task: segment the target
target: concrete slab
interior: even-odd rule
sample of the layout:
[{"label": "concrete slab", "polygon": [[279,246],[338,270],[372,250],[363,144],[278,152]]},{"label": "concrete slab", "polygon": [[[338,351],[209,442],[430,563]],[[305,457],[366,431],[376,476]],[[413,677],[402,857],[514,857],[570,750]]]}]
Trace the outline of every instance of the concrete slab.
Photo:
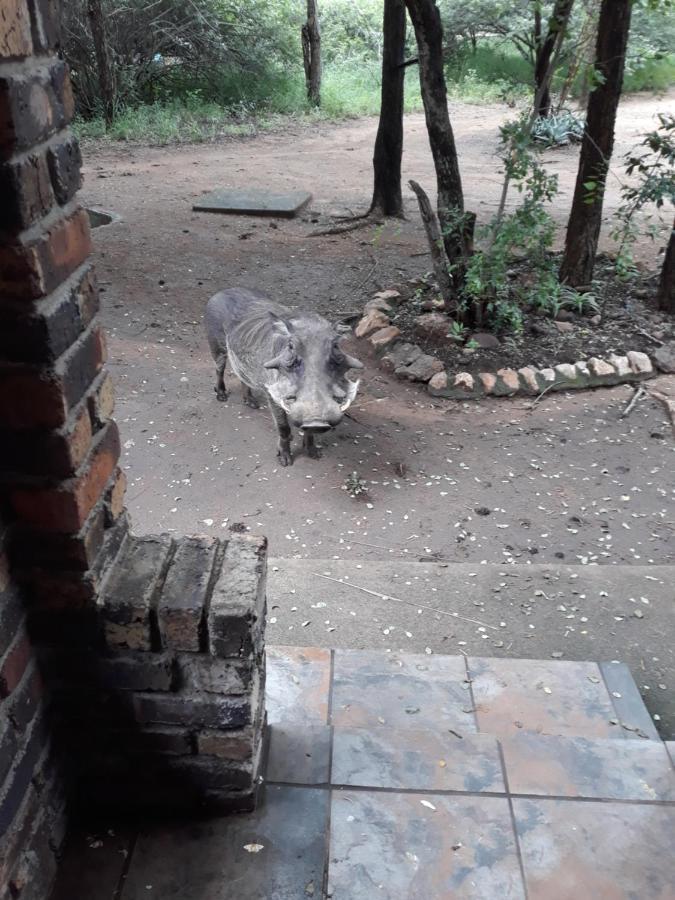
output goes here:
[{"label": "concrete slab", "polygon": [[216,190],[204,196],[193,205],[193,211],[256,216],[294,218],[312,199],[312,194],[304,191],[295,191],[280,193],[257,190],[239,190],[226,188]]}]

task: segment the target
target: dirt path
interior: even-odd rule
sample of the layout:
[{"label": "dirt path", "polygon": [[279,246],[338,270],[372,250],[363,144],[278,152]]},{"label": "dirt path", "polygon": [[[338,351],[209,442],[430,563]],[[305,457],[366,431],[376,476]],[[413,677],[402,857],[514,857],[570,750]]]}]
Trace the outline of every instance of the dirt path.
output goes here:
[{"label": "dirt path", "polygon": [[[204,302],[218,288],[237,283],[269,290],[289,304],[302,303],[328,313],[358,308],[371,290],[424,270],[427,260],[414,255],[424,247],[416,219],[339,237],[310,238],[313,215],[289,223],[192,213],[190,204],[201,192],[218,185],[308,187],[315,192],[314,210],[363,209],[370,190],[370,156],[376,122],[364,120],[219,145],[161,149],[125,147],[86,150],[84,202],[116,211],[123,221],[94,232],[123,441],[131,510],[138,530],[224,533],[235,522],[268,534],[275,556],[339,557],[350,538],[350,555],[377,558],[393,546],[410,560],[434,554],[465,561],[668,562],[675,560],[674,456],[663,409],[645,400],[626,421],[616,418],[630,393],[629,388],[546,399],[532,412],[520,401],[459,405],[432,401],[418,388],[400,386],[369,367],[351,417],[329,439],[323,460],[315,462],[300,456],[291,470],[277,469],[270,414],[242,407],[236,387],[228,405],[217,404],[212,389],[212,367],[201,324]],[[492,156],[497,125],[508,112],[500,107],[455,106],[453,113],[469,202],[484,218],[495,203],[499,179]],[[432,184],[431,164],[421,115],[406,119],[405,175]],[[662,101],[641,99],[623,105],[617,147],[621,153],[649,126]],[[576,152],[570,149],[554,153],[564,191],[572,190]],[[368,481],[370,496],[363,502],[351,500],[341,485],[352,470]],[[608,208],[617,202],[611,180]],[[373,278],[350,294],[373,269]]]}]

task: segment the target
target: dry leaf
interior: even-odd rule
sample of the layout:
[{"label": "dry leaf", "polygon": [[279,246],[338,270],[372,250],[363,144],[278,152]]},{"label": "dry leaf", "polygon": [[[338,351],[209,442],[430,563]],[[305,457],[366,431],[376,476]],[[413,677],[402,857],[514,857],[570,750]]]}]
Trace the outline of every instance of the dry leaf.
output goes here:
[{"label": "dry leaf", "polygon": [[264,850],[264,845],[256,843],[253,843],[244,845],[245,850],[250,853],[259,853],[263,848]]}]

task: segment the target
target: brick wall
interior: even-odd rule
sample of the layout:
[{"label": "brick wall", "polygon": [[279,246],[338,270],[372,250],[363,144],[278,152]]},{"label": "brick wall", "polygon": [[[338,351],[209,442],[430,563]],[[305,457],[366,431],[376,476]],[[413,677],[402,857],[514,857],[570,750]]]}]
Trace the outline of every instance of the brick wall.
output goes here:
[{"label": "brick wall", "polygon": [[74,106],[67,69],[57,55],[59,0],[1,0],[0,11],[0,513],[0,900],[44,900],[63,838],[66,800],[86,801],[97,809],[243,809],[254,803],[263,728],[265,541],[239,536],[225,543],[202,538],[133,537],[124,507],[125,478],[118,465],[120,441],[113,415],[114,395],[107,367],[87,213],[78,205],[81,153],[69,128]]}]

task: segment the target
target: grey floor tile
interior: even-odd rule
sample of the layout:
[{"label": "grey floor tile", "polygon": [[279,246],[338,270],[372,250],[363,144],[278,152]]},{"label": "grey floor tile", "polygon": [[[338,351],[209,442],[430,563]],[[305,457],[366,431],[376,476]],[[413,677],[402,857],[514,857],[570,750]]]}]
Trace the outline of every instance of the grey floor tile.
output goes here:
[{"label": "grey floor tile", "polygon": [[324,648],[272,646],[267,648],[266,683],[266,706],[269,723],[301,722],[305,724],[327,724],[329,695],[331,655],[330,650]]},{"label": "grey floor tile", "polygon": [[332,782],[343,785],[429,791],[442,790],[477,792],[503,792],[504,788],[499,750],[496,739],[486,735],[467,735],[461,738],[449,733],[401,729],[380,728],[376,730],[336,728],[334,736]]},{"label": "grey floor tile", "polygon": [[334,793],[331,812],[331,838],[329,886],[333,900],[450,900],[498,900],[522,900],[524,895],[507,798],[477,797],[441,797],[431,794],[402,794],[346,791]]},{"label": "grey floor tile", "polygon": [[660,737],[652,719],[644,703],[628,666],[619,662],[607,662],[599,664],[612,698],[625,738],[643,739],[646,737],[652,740],[659,741]]},{"label": "grey floor tile", "polygon": [[675,808],[654,805],[606,803],[563,800],[530,800],[514,799],[514,808],[529,900],[630,900],[673,900],[675,893]]},{"label": "grey floor tile", "polygon": [[116,894],[133,840],[134,833],[131,829],[114,827],[88,830],[79,829],[70,835],[60,867],[55,887],[50,900],[113,900]]},{"label": "grey floor tile", "polygon": [[311,785],[328,783],[329,775],[331,740],[331,728],[325,725],[307,726],[300,723],[288,723],[269,726],[269,748],[266,772],[266,781]]},{"label": "grey floor tile", "polygon": [[329,798],[327,791],[309,788],[266,786],[262,804],[255,813],[216,819],[192,824],[158,827],[140,836],[121,900],[299,900],[312,895],[320,899],[326,861],[326,834]]},{"label": "grey floor tile", "polygon": [[399,728],[438,730],[454,728],[463,733],[476,731],[475,721],[463,657],[422,656],[402,654],[385,654],[367,651],[335,650],[331,722],[340,727]]}]

